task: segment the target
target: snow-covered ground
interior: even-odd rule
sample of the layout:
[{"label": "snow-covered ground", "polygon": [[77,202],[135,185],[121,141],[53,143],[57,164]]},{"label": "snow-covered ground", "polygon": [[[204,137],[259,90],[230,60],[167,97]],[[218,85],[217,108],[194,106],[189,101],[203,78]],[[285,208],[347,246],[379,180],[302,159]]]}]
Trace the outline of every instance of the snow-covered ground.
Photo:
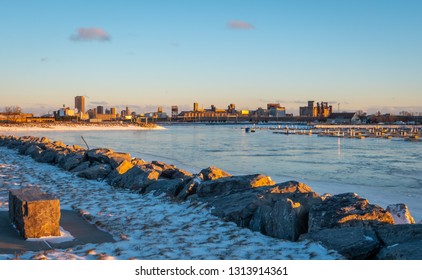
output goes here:
[{"label": "snow-covered ground", "polygon": [[0,255],[0,259],[164,259],[275,259],[335,259],[342,258],[335,252],[327,250],[318,244],[309,242],[291,242],[265,236],[259,233],[238,227],[233,223],[225,222],[210,214],[209,210],[202,204],[172,202],[165,197],[158,197],[151,195],[142,195],[119,189],[113,189],[104,182],[91,181],[79,178],[54,166],[35,162],[31,157],[19,155],[15,150],[0,147],[0,211],[8,211],[8,189],[32,186],[38,186],[44,191],[56,195],[60,200],[62,209],[73,209],[92,216],[89,222],[96,223],[102,229],[112,234],[116,243],[88,244],[63,250],[54,250],[39,252],[27,252],[21,255]]}]

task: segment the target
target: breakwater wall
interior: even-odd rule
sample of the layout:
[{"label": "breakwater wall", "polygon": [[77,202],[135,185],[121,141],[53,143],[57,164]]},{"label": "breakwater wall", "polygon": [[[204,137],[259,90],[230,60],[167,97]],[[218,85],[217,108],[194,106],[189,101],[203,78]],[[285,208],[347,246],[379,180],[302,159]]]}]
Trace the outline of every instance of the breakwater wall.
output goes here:
[{"label": "breakwater wall", "polygon": [[104,148],[87,150],[77,145],[67,145],[59,141],[52,141],[46,138],[5,136],[0,136],[0,145],[17,150],[22,154],[30,156],[38,162],[53,164],[80,177],[92,180],[103,180],[114,188],[122,188],[131,190],[140,194],[153,193],[157,195],[164,194],[173,200],[207,203],[210,207],[212,214],[243,227],[274,237],[293,241],[302,240],[310,240],[320,242],[326,247],[337,251],[348,259],[422,259],[422,253],[418,248],[422,248],[422,224],[415,224],[405,205],[393,205],[385,209],[370,203],[365,199],[353,193],[320,196],[307,185],[294,181],[276,183],[268,176],[260,174],[234,176],[216,167],[207,167],[195,175],[173,165],[157,161],[147,162],[138,158],[132,158],[130,154],[118,152]]}]

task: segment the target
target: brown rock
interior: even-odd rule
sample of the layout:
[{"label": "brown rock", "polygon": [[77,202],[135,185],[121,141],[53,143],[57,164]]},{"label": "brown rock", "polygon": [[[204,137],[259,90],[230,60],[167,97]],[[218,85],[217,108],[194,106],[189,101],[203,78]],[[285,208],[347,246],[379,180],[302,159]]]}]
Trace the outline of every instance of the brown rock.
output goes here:
[{"label": "brown rock", "polygon": [[212,166],[209,167],[200,171],[199,176],[205,181],[215,180],[218,179],[232,176],[232,175],[216,167]]},{"label": "brown rock", "polygon": [[26,189],[14,190],[9,191],[9,217],[11,221],[16,227],[23,238],[38,238],[46,236],[60,236],[60,229],[59,225],[60,217],[60,204],[59,200],[48,194],[42,192],[37,188],[24,188]]}]

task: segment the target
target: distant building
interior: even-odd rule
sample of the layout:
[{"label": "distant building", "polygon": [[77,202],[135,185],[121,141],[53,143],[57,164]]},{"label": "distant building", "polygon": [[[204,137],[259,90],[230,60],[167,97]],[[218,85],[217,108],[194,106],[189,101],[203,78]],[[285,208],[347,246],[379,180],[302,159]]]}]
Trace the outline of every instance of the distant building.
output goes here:
[{"label": "distant building", "polygon": [[199,110],[198,103],[193,103],[193,111],[196,112]]},{"label": "distant building", "polygon": [[280,104],[278,103],[269,103],[268,105],[267,103],[267,108],[269,116],[270,117],[275,117],[277,118],[282,117],[286,117],[286,111],[285,107],[280,106]]},{"label": "distant building", "polygon": [[75,99],[75,108],[78,109],[78,113],[79,112],[85,113],[85,97],[83,96],[76,96]]},{"label": "distant building", "polygon": [[171,109],[171,117],[174,118],[172,119],[177,118],[178,113],[179,115],[178,106],[172,106]]},{"label": "distant building", "polygon": [[315,102],[313,101],[308,101],[308,106],[299,108],[300,116],[303,117],[314,117],[325,118],[329,117],[332,113],[332,108],[331,104],[330,107],[327,102],[323,102],[319,103],[315,106]]},{"label": "distant building", "polygon": [[361,120],[358,114],[357,113],[349,112],[344,112],[342,113],[332,113],[327,120],[327,123],[338,124],[360,124],[361,122]]},{"label": "distant building", "polygon": [[58,110],[56,115],[59,117],[71,117],[75,116],[75,112],[74,110],[69,108],[70,107],[63,107]]},{"label": "distant building", "polygon": [[97,114],[104,114],[104,107],[102,106],[97,106]]},{"label": "distant building", "polygon": [[116,115],[116,109],[117,108],[113,107],[109,110],[111,111],[111,115],[117,116]]}]

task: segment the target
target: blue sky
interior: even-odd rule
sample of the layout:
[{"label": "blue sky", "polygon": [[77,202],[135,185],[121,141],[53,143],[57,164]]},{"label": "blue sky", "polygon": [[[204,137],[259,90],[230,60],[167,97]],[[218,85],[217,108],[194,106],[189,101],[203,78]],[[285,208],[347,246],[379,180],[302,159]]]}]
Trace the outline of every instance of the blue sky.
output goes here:
[{"label": "blue sky", "polygon": [[412,0],[397,1],[385,0],[315,0],[211,1],[164,0],[146,1],[44,1],[0,0],[0,107],[17,105],[37,113],[46,113],[64,105],[73,106],[75,95],[86,95],[89,104],[121,107],[128,105],[138,112],[155,110],[157,106],[169,107],[175,105],[187,110],[194,101],[207,108],[213,104],[221,109],[234,102],[239,109],[263,107],[269,102],[278,102],[287,107],[288,113],[298,114],[298,107],[306,105],[306,100],[327,101],[343,110],[356,110],[392,112],[407,111],[422,113],[422,1]]}]

